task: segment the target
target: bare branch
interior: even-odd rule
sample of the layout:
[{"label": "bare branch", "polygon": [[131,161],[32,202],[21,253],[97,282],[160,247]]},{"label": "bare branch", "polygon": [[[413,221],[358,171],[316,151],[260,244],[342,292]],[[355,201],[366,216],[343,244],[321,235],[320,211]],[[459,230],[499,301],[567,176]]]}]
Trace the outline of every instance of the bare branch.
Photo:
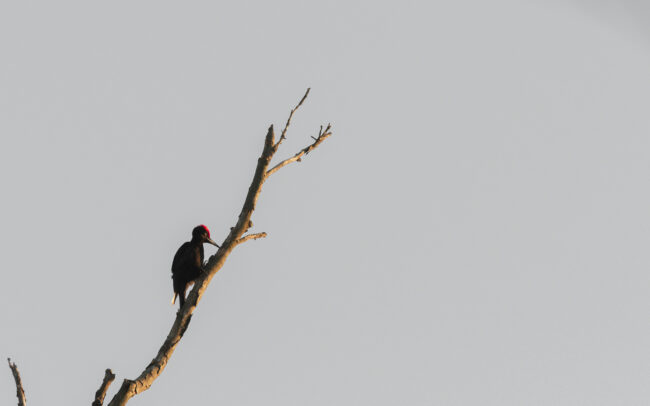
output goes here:
[{"label": "bare branch", "polygon": [[17,390],[16,394],[18,399],[18,406],[26,406],[26,401],[25,392],[22,385],[21,377],[16,364],[11,362],[11,358],[8,358],[8,363],[14,377]]},{"label": "bare branch", "polygon": [[104,378],[100,387],[97,391],[95,395],[95,399],[92,404],[92,406],[102,406],[104,401],[105,396],[110,385],[114,380],[116,376],[112,373],[111,369],[106,369]]},{"label": "bare branch", "polygon": [[319,133],[318,137],[312,137],[314,140],[314,142],[301,150],[292,157],[285,160],[281,162],[276,165],[271,169],[267,171],[266,175],[267,177],[271,175],[283,167],[293,162],[301,161],[302,156],[307,154],[317,147],[327,138],[332,134],[330,130],[332,125],[328,124],[324,131],[322,129]]},{"label": "bare branch", "polygon": [[295,112],[303,103],[306,99],[310,91],[309,87],[306,92],[298,104],[291,111],[284,128],[281,133],[280,139],[278,140],[277,144],[273,147],[277,150],[280,145],[285,138],[286,140],[286,134],[292,118]]},{"label": "bare branch", "polygon": [[130,398],[148,389],[163,371],[175,349],[188,327],[191,320],[191,316],[212,278],[221,268],[243,234],[247,229],[265,178],[265,174],[274,153],[274,133],[273,126],[268,128],[263,150],[258,162],[253,179],[250,186],[236,225],[231,228],[230,232],[215,255],[211,256],[204,268],[206,272],[197,279],[192,290],[188,296],[184,305],[178,312],[174,323],[166,339],[160,348],[156,356],[139,376],[134,380],[125,379],[120,388],[111,401],[108,406],[124,406]]},{"label": "bare branch", "polygon": [[[139,376],[134,380],[125,379],[108,406],[124,406],[134,396],[148,389],[163,371],[189,325],[192,315],[211,280],[222,267],[230,254],[236,246],[251,239],[263,238],[267,233],[252,234],[242,237],[245,232],[252,226],[251,217],[254,210],[263,185],[268,175],[268,169],[270,162],[286,132],[293,114],[306,98],[309,92],[309,88],[298,105],[293,109],[281,136],[280,141],[276,144],[273,126],[269,127],[265,138],[263,150],[258,160],[254,175],[236,224],[232,228],[216,253],[211,256],[204,267],[205,272],[197,279],[183,306],[178,312],[175,320],[167,337],[160,348],[156,356]],[[316,142],[302,151],[301,155],[309,152],[330,135],[328,126],[325,132],[321,132]]]},{"label": "bare branch", "polygon": [[249,234],[238,239],[234,244],[238,245],[247,241],[262,238],[264,238],[268,235],[264,232],[261,233]]}]

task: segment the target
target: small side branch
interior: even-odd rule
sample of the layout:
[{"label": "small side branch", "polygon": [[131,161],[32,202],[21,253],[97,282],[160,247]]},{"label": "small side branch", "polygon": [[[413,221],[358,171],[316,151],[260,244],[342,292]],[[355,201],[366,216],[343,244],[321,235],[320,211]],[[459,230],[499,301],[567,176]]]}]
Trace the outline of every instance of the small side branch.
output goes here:
[{"label": "small side branch", "polygon": [[110,385],[114,380],[116,376],[112,373],[111,369],[106,369],[104,378],[100,387],[97,391],[95,395],[95,399],[92,404],[92,406],[102,406],[104,401],[105,396]]},{"label": "small side branch", "polygon": [[283,167],[291,163],[296,161],[300,162],[302,157],[310,152],[317,147],[327,138],[332,135],[331,131],[331,124],[328,124],[324,131],[321,126],[318,137],[311,137],[315,141],[308,146],[302,149],[292,157],[285,160],[279,163],[269,170],[267,171],[266,176],[267,177],[271,175]]},{"label": "small side branch", "polygon": [[281,135],[278,141],[274,146],[274,149],[277,150],[282,141],[286,138],[286,134],[289,126],[290,126],[291,120],[295,112],[303,103],[306,99],[310,91],[309,87],[306,92],[302,98],[296,106],[291,111],[284,128],[281,133]]},{"label": "small side branch", "polygon": [[14,377],[17,390],[16,394],[18,399],[18,406],[26,406],[26,401],[25,392],[22,385],[21,377],[16,364],[11,362],[11,358],[8,358],[8,363]]},{"label": "small side branch", "polygon": [[260,233],[249,234],[244,236],[235,241],[235,245],[238,245],[250,240],[253,240],[261,238],[264,238],[268,235],[264,232]]}]

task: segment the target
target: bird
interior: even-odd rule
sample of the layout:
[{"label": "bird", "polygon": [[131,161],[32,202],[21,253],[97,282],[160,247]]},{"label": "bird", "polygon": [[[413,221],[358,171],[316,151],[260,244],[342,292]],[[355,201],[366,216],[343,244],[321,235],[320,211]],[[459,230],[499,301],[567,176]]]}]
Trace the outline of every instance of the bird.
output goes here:
[{"label": "bird", "polygon": [[203,267],[204,251],[203,244],[208,243],[216,246],[220,249],[220,246],[210,238],[210,230],[204,225],[200,225],[193,228],[191,241],[186,242],[181,245],[174,256],[171,269],[172,273],[174,296],[172,300],[172,305],[175,304],[176,297],[179,296],[179,309],[183,307],[185,300],[185,293],[188,286],[204,271]]}]

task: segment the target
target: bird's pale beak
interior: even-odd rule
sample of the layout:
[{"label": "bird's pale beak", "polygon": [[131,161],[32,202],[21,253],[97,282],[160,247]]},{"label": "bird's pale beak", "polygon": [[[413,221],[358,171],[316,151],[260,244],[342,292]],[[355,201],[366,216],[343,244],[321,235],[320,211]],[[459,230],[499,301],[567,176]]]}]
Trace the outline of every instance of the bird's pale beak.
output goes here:
[{"label": "bird's pale beak", "polygon": [[221,247],[214,241],[208,237],[207,239],[206,237],[206,242],[215,246],[219,248]]}]

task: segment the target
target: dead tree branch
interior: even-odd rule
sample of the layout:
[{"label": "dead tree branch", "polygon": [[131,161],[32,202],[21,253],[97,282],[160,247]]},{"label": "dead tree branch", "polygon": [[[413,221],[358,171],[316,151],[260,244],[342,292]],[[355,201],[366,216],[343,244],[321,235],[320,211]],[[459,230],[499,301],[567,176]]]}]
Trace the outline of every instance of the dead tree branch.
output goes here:
[{"label": "dead tree branch", "polygon": [[300,162],[302,157],[310,152],[317,147],[327,138],[332,134],[330,130],[332,125],[328,124],[324,131],[321,127],[318,137],[312,137],[314,140],[314,142],[301,150],[292,157],[284,160],[276,165],[271,169],[267,171],[266,177],[271,175],[283,167],[291,163],[296,161]]},{"label": "dead tree branch", "polygon": [[18,400],[18,406],[26,406],[26,401],[25,392],[22,385],[21,377],[16,364],[11,362],[11,358],[8,358],[8,363],[14,377],[17,390],[16,393]]},{"label": "dead tree branch", "polygon": [[105,396],[110,385],[112,383],[116,376],[112,373],[111,369],[106,369],[104,378],[100,387],[97,391],[95,395],[95,400],[93,401],[92,406],[102,406],[104,401]]},{"label": "dead tree branch", "polygon": [[281,133],[280,139],[279,139],[277,143],[274,147],[277,151],[277,149],[284,139],[286,139],[286,134],[291,122],[292,117],[295,112],[303,103],[306,99],[310,91],[309,87],[306,92],[298,104],[291,111],[288,118],[284,128]]},{"label": "dead tree branch", "polygon": [[293,157],[282,162],[270,170],[268,168],[273,157],[286,135],[293,114],[302,105],[309,92],[309,88],[301,100],[291,112],[280,138],[276,144],[273,126],[269,127],[266,135],[262,152],[258,160],[255,172],[242,208],[235,226],[231,228],[230,232],[215,255],[211,256],[205,266],[205,273],[195,281],[194,287],[188,296],[184,305],[179,311],[168,335],[155,357],[138,377],[133,380],[125,379],[117,393],[110,402],[108,406],[124,406],[130,398],[148,389],[163,371],[175,349],[189,325],[193,313],[213,277],[222,267],[230,254],[237,245],[249,240],[264,237],[266,233],[250,234],[242,237],[252,224],[251,217],[255,209],[263,184],[270,175],[289,163],[296,161],[319,145],[325,139],[331,135],[329,124],[324,132],[322,128],[314,143],[300,151]]},{"label": "dead tree branch", "polygon": [[258,233],[246,235],[238,239],[235,243],[237,245],[243,243],[252,239],[253,240],[261,238],[264,238],[268,235],[264,232],[260,233]]}]

